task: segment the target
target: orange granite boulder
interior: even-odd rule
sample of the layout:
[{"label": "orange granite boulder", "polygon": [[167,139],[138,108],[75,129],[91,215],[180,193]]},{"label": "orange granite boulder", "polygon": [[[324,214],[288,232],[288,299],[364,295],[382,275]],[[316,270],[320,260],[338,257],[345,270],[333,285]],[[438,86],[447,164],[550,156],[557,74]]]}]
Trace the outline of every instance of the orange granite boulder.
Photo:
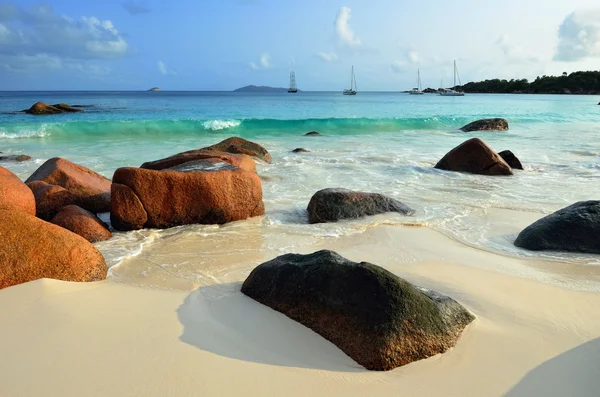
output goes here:
[{"label": "orange granite boulder", "polygon": [[262,187],[260,179],[256,173],[245,171],[226,163],[226,168],[219,166],[207,168],[201,164],[199,169],[186,168],[184,162],[182,170],[156,170],[128,167],[117,169],[113,177],[113,184],[125,185],[130,188],[131,192],[119,187],[112,188],[122,192],[113,197],[111,219],[116,230],[129,230],[140,227],[143,212],[131,194],[135,194],[147,215],[147,220],[143,226],[149,228],[166,228],[188,224],[222,224],[265,214],[262,198]]},{"label": "orange granite boulder", "polygon": [[60,210],[51,220],[51,223],[62,227],[84,238],[92,243],[108,240],[112,237],[112,233],[108,230],[108,226],[92,213],[82,208],[75,205],[68,205]]},{"label": "orange granite boulder", "polygon": [[76,204],[78,199],[74,194],[60,186],[56,185],[51,185],[42,181],[35,181],[27,184],[33,193],[36,203],[36,215],[40,218],[48,221],[64,207],[72,204]]},{"label": "orange granite boulder", "polygon": [[21,211],[32,215],[36,215],[36,202],[33,194],[29,188],[13,173],[6,168],[0,167],[0,210]]},{"label": "orange granite boulder", "polygon": [[265,148],[258,144],[239,137],[231,137],[213,145],[200,150],[218,151],[239,154],[245,154],[271,164],[272,158],[268,151]]},{"label": "orange granite boulder", "polygon": [[514,175],[511,167],[492,149],[479,138],[473,138],[466,141],[449,152],[436,164],[435,168],[443,170],[462,172],[492,176],[499,175]]},{"label": "orange granite boulder", "polygon": [[28,109],[24,110],[24,112],[29,114],[36,115],[48,115],[64,113],[78,112],[82,112],[82,109],[75,108],[63,103],[53,105],[49,105],[45,103],[41,102],[37,102]]},{"label": "orange granite boulder", "polygon": [[107,268],[101,253],[90,243],[83,238],[67,230],[20,211],[6,211],[0,210],[0,275],[0,289],[42,278],[50,278],[67,281],[85,282],[102,280],[106,278]]},{"label": "orange granite boulder", "polygon": [[111,209],[110,213],[112,226],[117,230],[138,230],[143,228],[148,219],[147,213],[137,195],[128,186],[117,183],[113,183],[111,189]]},{"label": "orange granite boulder", "polygon": [[243,154],[236,154],[210,150],[201,149],[199,150],[193,150],[179,153],[169,157],[154,161],[144,163],[139,167],[144,169],[161,170],[177,166],[188,162],[202,160],[210,161],[214,164],[224,162],[244,170],[252,172],[256,172],[256,168],[254,160],[249,155]]},{"label": "orange granite boulder", "polygon": [[62,158],[52,158],[47,161],[41,166],[28,178],[26,182],[42,181],[52,185],[58,185],[68,190],[76,196],[78,200],[78,205],[94,213],[105,212],[110,211],[110,195],[111,181],[105,177],[87,168]]}]

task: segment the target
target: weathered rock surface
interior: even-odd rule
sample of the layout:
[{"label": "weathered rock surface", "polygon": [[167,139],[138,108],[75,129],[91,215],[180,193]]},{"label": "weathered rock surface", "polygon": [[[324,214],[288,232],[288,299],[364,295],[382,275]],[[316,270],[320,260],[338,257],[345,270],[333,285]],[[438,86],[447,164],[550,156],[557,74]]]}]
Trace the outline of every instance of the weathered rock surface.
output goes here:
[{"label": "weathered rock surface", "polygon": [[127,186],[117,183],[113,183],[111,189],[111,208],[110,215],[112,227],[118,230],[125,231],[142,229],[148,220],[148,217],[143,205],[133,190]]},{"label": "weathered rock surface", "polygon": [[481,140],[477,138],[472,138],[453,149],[448,153],[436,164],[435,168],[444,170],[462,172],[485,175],[513,175],[512,169],[497,153]]},{"label": "weathered rock surface", "polygon": [[0,210],[19,211],[29,214],[34,215],[36,214],[36,204],[34,196],[30,189],[13,173],[6,168],[0,167]]},{"label": "weathered rock surface", "polygon": [[[207,170],[186,172],[166,170],[159,171],[139,168],[126,167],[118,169],[114,174],[113,183],[128,186],[139,200],[147,215],[147,220],[143,226],[151,228],[167,228],[187,224],[220,224],[244,219],[265,214],[262,200],[262,188],[260,179],[257,174],[240,169],[211,171]],[[129,192],[123,195],[116,195],[112,204],[114,211],[110,218],[116,220],[112,225],[119,230],[129,230],[126,225],[139,225],[142,212]],[[128,206],[136,209],[131,213],[127,210]]]},{"label": "weathered rock surface", "polygon": [[523,170],[523,168],[522,164],[518,158],[509,150],[505,150],[498,153],[498,154],[511,168]]},{"label": "weathered rock surface", "polygon": [[319,132],[315,131],[311,131],[303,135],[308,136],[315,136],[322,135]]},{"label": "weathered rock surface", "polygon": [[307,208],[310,223],[315,223],[334,222],[343,219],[350,219],[390,212],[396,212],[406,215],[413,215],[415,211],[399,201],[381,194],[373,193],[358,192],[339,188],[334,189],[328,188],[316,192],[312,197]]},{"label": "weathered rock surface", "polygon": [[350,261],[331,251],[324,250],[309,255],[287,254],[260,265],[253,270],[243,284],[242,292],[253,299],[284,314],[315,331],[333,343],[358,363],[370,370],[388,370],[444,352],[455,345],[463,330],[474,318],[466,309],[450,298],[429,290],[417,287],[376,265],[365,262],[358,263]]},{"label": "weathered rock surface", "polygon": [[0,289],[41,278],[50,278],[67,281],[89,282],[105,279],[107,271],[107,267],[101,254],[94,246],[83,238],[63,228],[44,221],[31,215],[17,211],[0,211],[0,277]]},{"label": "weathered rock surface", "polygon": [[44,220],[48,221],[64,207],[78,203],[78,197],[69,191],[62,187],[57,185],[51,185],[42,181],[35,181],[26,184],[32,191],[35,198],[36,206],[36,216]]},{"label": "weathered rock surface", "polygon": [[518,236],[514,243],[518,247],[530,250],[539,251],[543,250],[600,254],[600,248],[600,206],[600,201],[582,201],[560,210],[537,221],[523,230]]},{"label": "weathered rock surface", "polygon": [[464,132],[480,131],[491,130],[508,130],[509,128],[508,122],[502,118],[494,118],[490,119],[484,119],[473,122],[463,126],[460,130]]},{"label": "weathered rock surface", "polygon": [[0,153],[0,161],[9,162],[21,162],[26,161],[31,159],[31,157],[27,155],[4,155],[1,151]]},{"label": "weathered rock surface", "polygon": [[111,181],[99,174],[83,166],[73,163],[68,160],[60,158],[52,158],[47,161],[27,179],[26,183],[37,181],[42,181],[52,185],[58,185],[68,190],[78,198],[78,205],[93,213],[106,212],[110,210],[110,193]]},{"label": "weathered rock surface", "polygon": [[175,167],[188,162],[202,160],[213,163],[226,162],[238,168],[251,172],[256,172],[255,162],[251,156],[244,154],[236,154],[216,151],[199,150],[193,150],[179,153],[169,157],[154,161],[144,163],[139,167],[144,169],[161,170]]},{"label": "weathered rock surface", "polygon": [[304,148],[297,148],[292,151],[294,153],[301,153],[310,152],[310,151]]},{"label": "weathered rock surface", "polygon": [[231,137],[214,145],[200,149],[238,154],[245,154],[271,164],[272,158],[268,151],[265,148],[258,144],[239,137]]},{"label": "weathered rock surface", "polygon": [[108,226],[92,213],[82,208],[75,205],[70,205],[63,208],[52,218],[51,223],[62,227],[84,238],[88,241],[92,243],[108,240],[112,237],[112,233],[108,230]]},{"label": "weathered rock surface", "polygon": [[59,104],[51,105],[46,104],[42,102],[37,102],[30,108],[23,112],[34,115],[47,115],[63,113],[68,112],[82,112],[82,110],[78,108],[75,108],[63,103]]}]

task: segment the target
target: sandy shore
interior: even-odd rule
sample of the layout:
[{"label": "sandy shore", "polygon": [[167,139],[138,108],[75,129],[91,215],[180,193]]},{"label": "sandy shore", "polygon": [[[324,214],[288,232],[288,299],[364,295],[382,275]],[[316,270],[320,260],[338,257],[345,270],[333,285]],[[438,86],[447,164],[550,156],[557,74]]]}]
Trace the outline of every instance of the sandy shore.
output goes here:
[{"label": "sandy shore", "polygon": [[[3,320],[0,347],[0,396],[235,396],[240,395],[285,396],[597,396],[600,388],[600,293],[562,289],[560,279],[569,275],[548,272],[558,264],[505,257],[467,247],[427,228],[380,226],[358,234],[305,245],[301,251],[310,252],[324,248],[333,249],[352,260],[364,260],[379,264],[412,282],[454,297],[477,316],[454,349],[446,353],[385,373],[365,371],[333,345],[310,330],[240,294],[239,289],[244,276],[260,258],[252,257],[252,265],[245,264],[243,255],[226,260],[236,265],[236,272],[204,284],[191,292],[141,288],[109,280],[91,285],[40,280],[0,291],[0,312]],[[509,276],[503,269],[521,269],[526,277]],[[543,283],[530,279],[532,273],[547,282]],[[420,255],[404,260],[411,250]],[[580,276],[581,268],[572,271]]]}]

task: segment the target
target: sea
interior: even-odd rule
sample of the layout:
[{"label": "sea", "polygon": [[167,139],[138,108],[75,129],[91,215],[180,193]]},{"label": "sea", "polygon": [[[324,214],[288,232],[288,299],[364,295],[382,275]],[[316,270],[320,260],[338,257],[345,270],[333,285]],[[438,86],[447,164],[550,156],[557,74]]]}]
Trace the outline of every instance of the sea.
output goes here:
[{"label": "sea", "polygon": [[[529,252],[513,246],[519,220],[538,218],[581,200],[600,199],[600,97],[565,95],[514,95],[468,94],[463,97],[445,97],[429,94],[416,96],[393,92],[360,92],[355,96],[344,96],[339,92],[259,93],[223,92],[0,92],[0,153],[32,155],[32,161],[1,164],[25,179],[47,159],[59,156],[86,166],[110,178],[116,169],[211,145],[233,135],[260,143],[273,155],[272,164],[257,164],[262,181],[266,216],[222,226],[193,225],[164,230],[147,230],[115,234],[115,238],[97,245],[104,255],[115,279],[152,279],[151,283],[187,288],[202,282],[202,278],[226,277],[243,258],[257,262],[283,252],[295,252],[321,241],[356,234],[379,225],[428,227],[468,247],[527,260],[559,261],[584,269],[600,265],[598,256],[547,252]],[[392,213],[356,220],[320,225],[308,225],[306,207],[312,195],[320,189],[337,187],[386,194],[407,204],[417,212],[411,218]],[[441,171],[433,167],[444,154],[467,139],[477,136],[498,151],[509,149],[522,161],[525,169],[510,177],[493,177]],[[20,112],[38,101],[83,106],[84,112],[46,116],[32,116]],[[458,129],[471,121],[492,117],[507,118],[510,130],[466,133]],[[600,281],[591,286],[580,284],[575,288],[600,290]],[[307,148],[308,153],[291,153],[294,148]],[[318,131],[322,136],[303,136],[310,131]],[[418,255],[397,260],[419,261]],[[101,214],[102,219],[109,221],[108,214]],[[219,266],[220,261],[233,267]]]}]

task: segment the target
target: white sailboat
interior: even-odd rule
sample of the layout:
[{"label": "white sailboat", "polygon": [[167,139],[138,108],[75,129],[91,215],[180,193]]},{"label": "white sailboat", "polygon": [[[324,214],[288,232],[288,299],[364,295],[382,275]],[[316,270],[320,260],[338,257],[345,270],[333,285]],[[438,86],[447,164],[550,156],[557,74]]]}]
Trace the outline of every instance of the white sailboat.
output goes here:
[{"label": "white sailboat", "polygon": [[456,61],[454,61],[454,84],[452,88],[450,89],[443,89],[440,93],[441,96],[463,96],[466,94],[463,92],[457,91],[455,90],[457,77],[458,77],[459,84],[463,85],[460,83],[460,78],[456,64]]},{"label": "white sailboat", "polygon": [[356,79],[355,78],[354,69],[352,65],[351,80],[351,84],[350,89],[344,89],[343,94],[344,95],[356,95],[357,93]]},{"label": "white sailboat", "polygon": [[291,72],[290,73],[290,88],[288,89],[288,93],[297,93],[298,90],[297,89],[295,76],[295,72],[293,71]]},{"label": "white sailboat", "polygon": [[420,74],[420,70],[418,70],[418,76],[417,83],[417,87],[416,87],[409,91],[409,94],[412,95],[422,95],[424,94],[422,90],[421,83]]}]

